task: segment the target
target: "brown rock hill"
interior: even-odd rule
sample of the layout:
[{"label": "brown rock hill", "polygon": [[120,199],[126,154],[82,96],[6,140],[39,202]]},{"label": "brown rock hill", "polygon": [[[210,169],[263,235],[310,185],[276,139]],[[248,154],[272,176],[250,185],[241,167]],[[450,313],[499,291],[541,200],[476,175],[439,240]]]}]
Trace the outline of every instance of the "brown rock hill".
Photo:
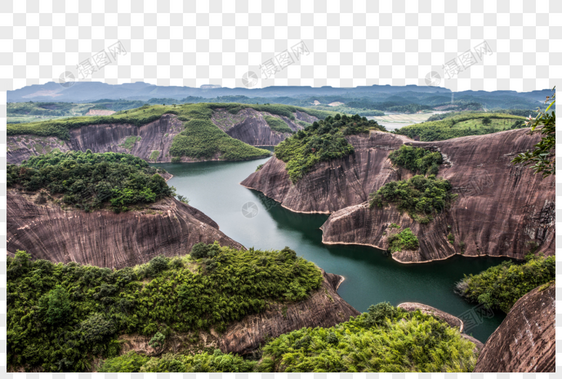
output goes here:
[{"label": "brown rock hill", "polygon": [[[540,139],[539,135],[528,136],[528,129],[519,129],[480,136],[472,136],[433,142],[417,142],[403,136],[380,132],[371,132],[370,136],[353,136],[348,140],[355,148],[355,153],[347,157],[317,164],[305,177],[295,184],[291,184],[285,169],[285,163],[275,158],[270,159],[261,169],[243,181],[242,185],[262,192],[293,211],[307,213],[331,213],[330,217],[322,227],[324,244],[358,244],[387,249],[388,226],[393,223],[410,228],[419,238],[420,250],[394,253],[393,258],[404,263],[429,261],[447,258],[455,254],[470,256],[488,255],[521,258],[534,246],[547,254],[554,254],[554,177],[545,178],[533,174],[531,169],[513,166],[510,162],[516,154],[532,148]],[[412,173],[392,166],[387,154],[404,144],[440,151],[445,160],[438,175],[449,180],[459,197],[448,212],[442,213],[427,225],[420,225],[405,214],[401,215],[392,205],[384,209],[369,208],[367,204],[369,193],[376,191],[387,182],[411,177]],[[451,244],[446,237],[451,232],[456,241]]]},{"label": "brown rock hill", "polygon": [[[70,140],[65,141],[55,137],[43,137],[31,135],[8,136],[7,162],[13,164],[19,164],[31,156],[51,152],[54,148],[63,151],[76,150],[85,151],[89,148],[93,153],[113,152],[128,153],[148,161],[162,163],[171,162],[171,156],[169,152],[173,138],[183,130],[183,122],[173,114],[165,114],[157,120],[140,127],[130,124],[108,124],[90,125],[70,130]],[[286,117],[256,111],[250,108],[245,108],[234,115],[224,110],[213,111],[212,122],[232,137],[252,145],[276,145],[292,134],[290,133],[281,133],[271,130],[264,118],[265,115],[283,119],[293,131],[298,131],[304,127]],[[314,122],[319,119],[297,110],[294,115],[296,121]],[[200,161],[194,158],[182,157],[182,161],[187,162]],[[152,155],[154,151],[158,152],[157,158],[153,159]],[[218,155],[208,160],[220,160]]]},{"label": "brown rock hill", "polygon": [[[296,131],[303,129],[302,126],[286,117],[264,112],[260,112],[250,108],[246,108],[234,115],[223,109],[218,109],[213,112],[212,121],[230,136],[237,139],[254,146],[275,146],[293,134],[291,133],[284,133],[272,130],[263,116],[269,116],[283,120],[291,130]],[[315,117],[298,111],[294,113],[295,120],[304,121],[311,123],[319,119]]]},{"label": "brown rock hill", "polygon": [[109,210],[100,210],[88,213],[74,208],[62,209],[59,205],[41,198],[38,194],[28,195],[15,189],[7,189],[7,252],[12,255],[18,250],[26,250],[33,258],[49,260],[55,262],[75,262],[103,267],[120,268],[145,263],[155,256],[162,254],[168,256],[183,255],[189,252],[192,246],[198,242],[211,243],[217,240],[220,244],[240,248],[244,247],[221,232],[218,226],[213,220],[197,209],[171,198],[166,198],[143,209],[117,214]]},{"label": "brown rock hill", "polygon": [[[173,335],[166,343],[164,350],[168,352],[197,351],[204,347],[215,347],[224,352],[231,352],[243,355],[250,354],[265,344],[267,338],[275,338],[282,334],[306,327],[330,327],[342,322],[348,321],[351,316],[356,316],[360,313],[343,300],[336,292],[343,279],[340,275],[325,273],[322,269],[324,280],[321,287],[315,291],[305,300],[299,302],[284,304],[274,304],[263,313],[245,316],[241,321],[232,323],[225,332],[220,335],[212,330],[208,333],[199,332],[200,347],[190,344],[188,335]],[[126,341],[122,353],[132,350],[142,353],[155,354],[154,350],[148,345],[150,337],[136,336],[121,336],[120,339]]]},{"label": "brown rock hill", "polygon": [[502,323],[488,339],[480,355],[475,368],[474,372],[555,372],[555,286],[552,282],[546,289],[539,287],[524,296],[516,302]]}]

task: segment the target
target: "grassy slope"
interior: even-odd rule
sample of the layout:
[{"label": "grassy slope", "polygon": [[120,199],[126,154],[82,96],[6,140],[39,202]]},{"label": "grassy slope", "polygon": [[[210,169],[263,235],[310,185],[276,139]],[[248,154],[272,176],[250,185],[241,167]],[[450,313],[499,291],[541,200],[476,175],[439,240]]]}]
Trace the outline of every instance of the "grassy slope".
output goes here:
[{"label": "grassy slope", "polygon": [[165,106],[161,105],[145,106],[130,110],[122,111],[110,116],[76,117],[23,124],[9,124],[7,128],[8,135],[16,135],[29,134],[41,136],[55,136],[64,140],[69,140],[69,130],[92,124],[121,123],[133,124],[139,127],[156,120],[166,113],[176,114],[185,124],[185,130],[175,137],[171,149],[171,154],[176,157],[187,156],[195,158],[210,158],[218,155],[221,159],[232,160],[252,159],[269,155],[268,151],[256,148],[232,138],[222,131],[211,122],[211,117],[214,109],[221,108],[235,114],[245,108],[249,108],[295,119],[294,112],[298,110],[320,118],[327,116],[330,112],[316,111],[298,107],[281,105],[258,105],[230,103],[226,104],[214,103],[198,103],[196,104],[189,104]]},{"label": "grassy slope", "polygon": [[[411,138],[420,137],[420,141],[430,141],[443,140],[470,135],[479,135],[488,134],[504,130],[509,130],[518,121],[525,121],[524,117],[517,116],[499,113],[467,113],[437,121],[433,121],[416,124],[404,127],[396,131],[397,134],[405,135]],[[490,125],[483,125],[482,120],[486,117],[490,118],[491,122]]]}]

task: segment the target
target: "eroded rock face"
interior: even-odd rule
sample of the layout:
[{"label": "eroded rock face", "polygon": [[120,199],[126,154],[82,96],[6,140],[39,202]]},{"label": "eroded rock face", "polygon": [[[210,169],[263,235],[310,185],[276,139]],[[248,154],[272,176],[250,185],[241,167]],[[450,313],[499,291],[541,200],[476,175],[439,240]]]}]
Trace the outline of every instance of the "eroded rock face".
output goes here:
[{"label": "eroded rock face", "polygon": [[63,152],[71,150],[85,151],[89,149],[95,153],[111,152],[128,153],[148,161],[161,163],[166,162],[171,162],[169,151],[174,136],[183,130],[183,124],[174,114],[165,114],[160,119],[140,127],[129,124],[108,124],[90,125],[70,130],[70,141],[64,141],[54,137],[42,137],[27,135],[9,136],[8,141],[7,161],[12,164],[19,164],[31,156],[46,153],[56,148]]},{"label": "eroded rock face", "polygon": [[258,171],[252,174],[241,183],[245,187],[260,191],[279,202],[285,207],[291,210],[302,213],[330,213],[343,208],[366,201],[373,188],[378,188],[388,181],[397,179],[397,175],[387,157],[390,151],[397,149],[408,139],[403,136],[379,132],[374,132],[370,137],[364,136],[351,136],[347,139],[355,148],[355,153],[343,158],[319,163],[304,177],[295,184],[291,183],[283,161],[273,157]]},{"label": "eroded rock face", "polygon": [[[285,305],[277,304],[271,305],[269,309],[262,313],[246,316],[240,321],[232,323],[225,332],[220,335],[212,330],[208,333],[199,332],[199,345],[218,348],[224,353],[230,352],[242,355],[250,354],[265,344],[267,338],[275,338],[282,334],[290,332],[305,327],[331,327],[339,323],[348,321],[351,316],[356,316],[360,313],[343,300],[337,293],[337,289],[344,277],[334,274],[326,273],[322,270],[324,280],[320,288],[312,293],[306,300]],[[152,353],[153,349],[147,345],[151,337],[137,336],[123,336],[119,338],[127,341],[122,352],[123,354],[130,350],[134,350],[140,353]],[[187,338],[179,334],[167,341],[164,352],[177,352],[189,350],[193,350]]]},{"label": "eroded rock face", "polygon": [[[212,119],[214,123],[232,137],[254,146],[273,146],[278,144],[288,137],[293,133],[283,133],[272,130],[263,116],[268,116],[281,119],[295,132],[304,128],[286,117],[272,114],[265,112],[259,112],[251,108],[246,108],[234,115],[223,109],[219,109],[214,112]],[[318,120],[317,118],[302,112],[296,112],[295,119],[310,122]]]},{"label": "eroded rock face", "polygon": [[[305,177],[295,184],[291,184],[282,161],[272,158],[260,169],[240,184],[264,193],[293,211],[307,213],[312,212],[331,213],[330,217],[322,227],[324,244],[359,244],[388,249],[388,228],[391,223],[401,224],[402,229],[408,227],[418,236],[420,247],[417,251],[405,251],[394,253],[393,258],[403,263],[424,262],[448,258],[456,253],[471,256],[506,256],[522,259],[526,253],[534,247],[548,255],[554,254],[554,177],[543,178],[533,174],[531,169],[512,165],[511,161],[517,154],[530,149],[541,139],[539,135],[528,136],[528,129],[520,129],[479,136],[471,136],[436,142],[417,142],[403,136],[373,131],[369,137],[352,136],[348,141],[355,146],[355,153],[344,158],[318,164]],[[367,207],[368,196],[389,181],[406,179],[414,175],[409,171],[392,167],[388,154],[404,144],[440,151],[446,161],[440,168],[439,176],[449,180],[459,196],[449,211],[439,215],[427,225],[420,225],[405,214],[400,214],[392,205],[382,209]],[[455,241],[451,244],[447,237],[451,232]]]},{"label": "eroded rock face", "polygon": [[517,301],[502,323],[488,339],[480,355],[475,368],[474,372],[555,372],[555,286],[552,282],[547,288],[538,287]]},{"label": "eroded rock face", "polygon": [[197,209],[168,197],[141,210],[117,214],[109,210],[101,210],[88,213],[74,208],[61,209],[59,205],[41,198],[41,194],[27,195],[15,189],[7,189],[7,252],[12,255],[18,250],[25,250],[34,258],[66,263],[75,262],[103,267],[120,268],[145,263],[155,256],[162,254],[167,256],[186,255],[197,242],[211,243],[217,241],[222,245],[240,248],[245,248],[218,230],[218,226],[213,220]]}]

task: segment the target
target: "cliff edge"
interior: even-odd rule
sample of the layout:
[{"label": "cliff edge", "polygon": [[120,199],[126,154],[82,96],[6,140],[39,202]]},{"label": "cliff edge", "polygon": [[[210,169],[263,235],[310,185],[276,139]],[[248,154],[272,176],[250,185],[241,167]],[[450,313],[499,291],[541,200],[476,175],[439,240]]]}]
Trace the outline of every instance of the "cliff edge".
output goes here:
[{"label": "cliff edge", "polygon": [[12,255],[18,250],[26,250],[34,259],[44,259],[56,262],[74,262],[118,269],[147,262],[155,256],[159,255],[174,256],[187,254],[197,242],[212,243],[217,240],[220,245],[231,246],[239,249],[244,247],[221,232],[217,224],[202,212],[173,198],[166,198],[140,209],[117,214],[110,210],[102,210],[87,212],[73,208],[64,209],[59,205],[41,198],[40,194],[30,194],[11,188],[7,190],[7,252]]},{"label": "cliff edge", "polygon": [[474,372],[555,372],[555,287],[554,282],[549,285],[536,288],[517,301],[502,323],[487,340],[476,364]]}]

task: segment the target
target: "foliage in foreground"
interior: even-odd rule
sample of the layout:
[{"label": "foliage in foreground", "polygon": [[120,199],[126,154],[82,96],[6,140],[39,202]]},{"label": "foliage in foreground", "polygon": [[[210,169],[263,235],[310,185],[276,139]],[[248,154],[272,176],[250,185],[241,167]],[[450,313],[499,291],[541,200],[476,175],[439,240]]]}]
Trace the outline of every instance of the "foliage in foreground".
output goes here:
[{"label": "foliage in foreground", "polygon": [[345,136],[358,134],[369,133],[369,130],[386,130],[374,121],[356,115],[352,117],[337,115],[333,117],[329,116],[296,133],[279,144],[275,148],[276,157],[287,163],[286,168],[291,181],[295,183],[300,179],[318,162],[344,157],[354,152],[354,147],[346,140]]},{"label": "foliage in foreground", "polygon": [[116,211],[126,211],[130,205],[152,203],[162,198],[174,195],[174,188],[168,186],[164,178],[157,173],[163,170],[151,167],[146,161],[128,154],[110,152],[106,153],[93,153],[89,150],[85,152],[77,151],[63,153],[59,152],[52,152],[46,155],[33,156],[19,166],[11,164],[7,166],[7,187],[20,186],[29,191],[46,190],[49,195],[63,195],[62,202],[88,211],[100,208],[107,203]]},{"label": "foliage in foreground", "polygon": [[259,368],[263,371],[319,372],[394,372],[415,371],[420,372],[471,371],[476,361],[474,344],[462,338],[458,330],[450,327],[445,323],[418,311],[410,313],[385,303],[370,307],[368,312],[350,320],[330,328],[304,328],[278,337],[263,348],[263,358]]},{"label": "foliage in foreground", "polygon": [[476,362],[475,344],[461,337],[458,330],[431,316],[423,314],[419,311],[408,312],[385,303],[381,303],[370,307],[369,311],[331,328],[305,328],[281,335],[266,344],[262,349],[262,358],[258,361],[246,360],[236,355],[223,353],[218,350],[193,355],[165,354],[159,358],[133,353],[107,360],[101,365],[100,372],[246,372],[250,371],[265,372],[449,372],[471,372]]},{"label": "foliage in foreground", "polygon": [[521,163],[526,166],[531,166],[535,173],[542,173],[543,177],[555,174],[555,145],[556,141],[555,114],[555,108],[552,108],[555,103],[555,93],[551,97],[547,97],[546,103],[550,103],[544,112],[538,110],[538,116],[534,119],[530,118],[530,124],[531,130],[529,134],[533,134],[538,132],[543,136],[540,142],[535,145],[533,151],[528,151],[520,154],[513,159],[512,163],[516,164]]},{"label": "foliage in foreground", "polygon": [[451,193],[452,187],[448,180],[438,179],[433,174],[426,177],[422,175],[417,175],[407,180],[395,181],[387,183],[377,191],[370,194],[370,208],[376,206],[380,208],[384,208],[390,203],[394,203],[400,212],[407,212],[411,218],[420,223],[424,224],[428,223],[432,220],[434,215],[440,213],[451,205],[452,202],[458,195]]},{"label": "foliage in foreground", "polygon": [[405,250],[417,250],[419,247],[419,241],[416,235],[412,233],[410,228],[405,228],[405,229],[395,234],[393,234],[388,238],[389,246],[389,251],[392,253]]},{"label": "foliage in foreground", "polygon": [[443,163],[443,158],[440,152],[433,152],[429,150],[417,147],[403,145],[398,149],[393,151],[389,154],[389,158],[393,164],[403,167],[415,173],[418,173],[423,175],[430,174],[437,175],[439,170],[439,165]]},{"label": "foliage in foreground", "polygon": [[224,331],[229,323],[264,310],[269,302],[289,302],[302,300],[321,285],[323,279],[320,271],[314,264],[296,256],[293,250],[286,248],[280,251],[241,250],[215,245],[197,245],[196,252],[197,259],[188,255],[171,259],[161,256],[155,257],[148,264],[117,270],[75,264],[56,264],[43,260],[32,261],[29,254],[18,250],[14,258],[8,256],[7,269],[7,330],[8,364],[12,369],[20,367],[27,370],[40,367],[46,371],[82,371],[90,369],[92,360],[97,357],[110,358],[118,355],[120,348],[118,336],[125,334],[139,334],[152,337],[158,332],[165,334],[196,332],[212,327],[219,332]]},{"label": "foliage in foreground", "polygon": [[491,309],[500,309],[507,314],[517,300],[533,289],[541,285],[549,282],[555,279],[555,256],[545,257],[541,255],[537,256],[529,253],[524,264],[518,264],[511,261],[506,261],[496,266],[494,266],[476,275],[465,276],[456,286],[457,292],[469,301],[482,304]]},{"label": "foliage in foreground", "polygon": [[[422,141],[436,141],[472,135],[483,135],[511,129],[524,127],[524,117],[500,113],[463,113],[453,117],[448,117],[438,121],[430,121],[412,125],[406,126],[395,131],[395,133],[405,135],[413,139],[418,137]],[[482,122],[486,118],[490,118],[490,124],[486,125]]]}]

